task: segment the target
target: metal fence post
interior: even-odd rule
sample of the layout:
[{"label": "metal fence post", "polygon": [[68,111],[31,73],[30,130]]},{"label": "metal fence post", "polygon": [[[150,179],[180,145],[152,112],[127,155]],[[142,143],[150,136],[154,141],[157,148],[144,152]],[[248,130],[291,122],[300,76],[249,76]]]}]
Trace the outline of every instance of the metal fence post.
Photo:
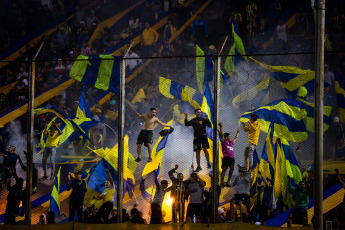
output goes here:
[{"label": "metal fence post", "polygon": [[219,95],[220,85],[220,65],[221,61],[219,56],[217,56],[214,62],[214,86],[213,84],[214,90],[214,99],[213,112],[212,110],[213,116],[213,132],[214,130],[213,137],[213,172],[212,179],[213,177],[212,184],[212,223],[217,223],[218,215],[218,208],[219,198],[218,189],[219,183],[218,185],[219,175],[219,138],[218,133],[219,111],[219,99],[220,93]]},{"label": "metal fence post", "polygon": [[315,149],[314,159],[315,167],[315,184],[314,190],[315,202],[314,217],[315,221],[314,225],[315,229],[319,230],[323,230],[323,108],[324,86],[324,61],[325,21],[325,0],[316,0],[316,33],[315,42],[316,46],[315,48],[316,52],[315,61],[315,125],[315,137],[314,141]]},{"label": "metal fence post", "polygon": [[117,189],[117,222],[121,224],[123,218],[122,214],[122,210],[123,204],[122,206],[123,198],[123,174],[124,144],[124,125],[125,103],[125,62],[124,58],[120,58],[120,66],[119,89],[119,105],[118,128],[118,168]]}]

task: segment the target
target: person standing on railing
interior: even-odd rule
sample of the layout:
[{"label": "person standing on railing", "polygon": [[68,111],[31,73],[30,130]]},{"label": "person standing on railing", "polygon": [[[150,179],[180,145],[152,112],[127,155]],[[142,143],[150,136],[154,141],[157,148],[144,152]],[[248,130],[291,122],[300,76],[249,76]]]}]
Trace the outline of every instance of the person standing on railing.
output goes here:
[{"label": "person standing on railing", "polygon": [[149,157],[147,162],[152,162],[151,154],[152,152],[153,134],[153,130],[159,125],[160,125],[164,127],[168,127],[172,128],[173,127],[169,125],[160,121],[156,116],[157,112],[155,108],[151,108],[149,114],[146,114],[142,115],[138,113],[136,113],[138,119],[144,119],[144,128],[139,134],[137,141],[137,150],[138,156],[136,160],[134,161],[139,162],[141,161],[141,148],[143,143],[148,149],[148,153]]},{"label": "person standing on railing", "polygon": [[211,127],[211,123],[206,113],[205,118],[202,118],[201,115],[202,113],[200,109],[196,109],[195,112],[196,117],[192,119],[189,121],[187,120],[188,116],[187,113],[184,113],[185,117],[185,125],[186,127],[191,126],[193,127],[194,133],[194,138],[193,143],[194,151],[196,152],[197,168],[194,172],[198,172],[202,170],[200,163],[200,154],[201,150],[203,150],[207,161],[207,168],[210,169],[211,167],[208,150],[209,146],[208,139],[206,132],[206,127]]}]

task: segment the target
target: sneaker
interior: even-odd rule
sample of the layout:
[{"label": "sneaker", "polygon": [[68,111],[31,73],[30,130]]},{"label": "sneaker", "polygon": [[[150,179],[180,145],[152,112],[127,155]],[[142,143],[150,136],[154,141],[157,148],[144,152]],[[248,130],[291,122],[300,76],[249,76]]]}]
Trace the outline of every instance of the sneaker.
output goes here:
[{"label": "sneaker", "polygon": [[52,181],[56,178],[54,177],[56,176],[52,175],[51,174],[50,181]]},{"label": "sneaker", "polygon": [[142,161],[141,160],[139,156],[135,161],[138,162]]},{"label": "sneaker", "polygon": [[149,157],[147,162],[152,162],[152,158],[150,157]]},{"label": "sneaker", "polygon": [[193,172],[198,172],[202,170],[202,168],[201,167],[197,167],[195,171]]},{"label": "sneaker", "polygon": [[43,181],[48,179],[48,178],[45,174],[41,179],[40,177],[40,181]]},{"label": "sneaker", "polygon": [[231,187],[231,182],[229,181],[227,182],[226,183],[226,187]]},{"label": "sneaker", "polygon": [[208,163],[207,166],[208,169],[211,169],[212,167],[210,163]]}]

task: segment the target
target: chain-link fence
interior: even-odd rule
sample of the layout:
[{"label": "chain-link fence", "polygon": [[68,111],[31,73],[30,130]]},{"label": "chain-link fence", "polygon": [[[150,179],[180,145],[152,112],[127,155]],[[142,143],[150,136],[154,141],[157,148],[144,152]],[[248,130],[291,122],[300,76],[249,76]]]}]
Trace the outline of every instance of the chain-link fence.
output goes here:
[{"label": "chain-link fence", "polygon": [[[288,220],[282,217],[283,213],[294,207],[307,208],[309,202],[307,217],[310,224],[313,214],[313,170],[314,136],[312,131],[314,111],[313,72],[314,54],[308,53],[281,54],[246,57],[222,56],[219,92],[219,121],[222,125],[222,132],[214,134],[212,128],[219,124],[213,123],[214,93],[213,81],[217,62],[215,56],[194,56],[143,58],[132,58],[139,52],[135,49],[129,52],[126,60],[125,109],[119,112],[119,93],[120,59],[97,57],[76,60],[36,61],[35,76],[35,104],[33,169],[32,224],[46,220],[58,223],[74,219],[80,222],[97,223],[116,222],[116,199],[117,183],[119,114],[125,112],[124,131],[124,178],[123,220],[144,221],[148,223],[162,220],[162,223],[193,221],[208,222],[211,216],[212,196],[211,181],[213,169],[213,138],[219,135],[220,143],[219,186],[215,189],[219,195],[218,222],[242,221],[249,222],[266,221],[266,225],[283,226]],[[18,82],[4,85],[1,92],[1,133],[3,149],[1,207],[2,221],[11,221],[10,217],[17,216],[16,221],[23,221],[25,198],[24,194],[26,171],[27,101],[31,63],[10,63],[18,67]],[[324,204],[325,216],[336,224],[341,222],[342,208],[341,189],[337,180],[336,168],[343,174],[344,143],[341,96],[344,72],[335,60],[338,53],[330,53],[326,58],[325,78],[324,115]],[[295,192],[289,185],[298,187],[301,180],[306,182],[307,191],[302,194],[298,188]],[[164,180],[172,187],[164,196],[159,190],[165,187]],[[223,64],[229,61],[235,63],[231,73]],[[185,46],[186,54],[195,53],[195,47]],[[146,47],[147,54],[151,55],[159,47]],[[258,120],[247,123],[252,113],[258,116]],[[253,132],[253,125],[259,123],[261,132]],[[162,132],[163,126],[171,126],[175,129]],[[161,53],[168,52],[169,46],[157,51]],[[304,209],[300,209],[300,214],[293,212],[295,216],[303,215]],[[271,189],[262,187],[268,185],[271,179]],[[199,178],[192,177],[196,171]],[[20,177],[25,181],[22,187]],[[79,176],[85,183],[78,181]]]}]

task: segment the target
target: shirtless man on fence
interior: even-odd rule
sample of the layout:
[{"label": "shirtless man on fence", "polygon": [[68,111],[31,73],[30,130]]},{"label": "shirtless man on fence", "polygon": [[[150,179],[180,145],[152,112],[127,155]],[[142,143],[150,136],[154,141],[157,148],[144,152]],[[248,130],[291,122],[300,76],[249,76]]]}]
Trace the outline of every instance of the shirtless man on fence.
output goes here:
[{"label": "shirtless man on fence", "polygon": [[153,130],[159,125],[163,126],[164,127],[173,127],[169,125],[160,121],[156,116],[156,112],[157,112],[155,108],[151,108],[149,114],[146,114],[142,115],[138,113],[136,113],[138,119],[144,119],[144,128],[139,134],[137,141],[137,150],[138,156],[136,160],[136,162],[140,162],[141,160],[141,148],[143,143],[148,149],[149,159],[148,157],[148,162],[152,162],[151,154],[152,154],[153,133]]}]

